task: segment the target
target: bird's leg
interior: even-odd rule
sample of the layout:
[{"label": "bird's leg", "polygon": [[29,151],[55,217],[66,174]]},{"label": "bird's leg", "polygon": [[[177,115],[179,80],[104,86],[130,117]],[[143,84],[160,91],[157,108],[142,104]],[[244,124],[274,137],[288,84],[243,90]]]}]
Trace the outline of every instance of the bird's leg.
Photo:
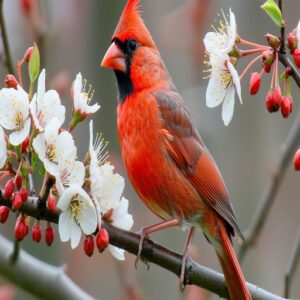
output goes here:
[{"label": "bird's leg", "polygon": [[183,291],[185,287],[186,282],[185,277],[185,273],[187,258],[188,260],[190,252],[190,248],[194,235],[195,231],[195,227],[192,226],[189,232],[188,238],[187,239],[182,257],[182,261],[180,277],[180,290]]},{"label": "bird's leg", "polygon": [[[135,262],[135,266],[137,269],[137,264],[141,257],[142,250],[143,246],[143,241],[144,243],[145,238],[148,238],[149,234],[165,229],[176,226],[179,224],[179,220],[175,218],[167,221],[164,221],[160,223],[148,226],[142,227],[140,231],[140,240],[139,244],[138,253]],[[148,268],[149,270],[149,265],[145,262]]]}]

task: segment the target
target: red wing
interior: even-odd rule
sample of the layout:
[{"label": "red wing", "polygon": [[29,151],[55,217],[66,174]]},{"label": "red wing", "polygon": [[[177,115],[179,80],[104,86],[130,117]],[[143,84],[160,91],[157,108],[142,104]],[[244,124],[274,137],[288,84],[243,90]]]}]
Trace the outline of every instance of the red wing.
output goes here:
[{"label": "red wing", "polygon": [[233,209],[231,205],[227,190],[218,168],[216,164],[208,150],[205,146],[196,128],[192,122],[189,112],[178,92],[161,90],[153,93],[159,107],[164,126],[163,132],[166,137],[166,145],[170,155],[181,170],[197,190],[202,199],[211,207],[215,209],[229,224],[238,234],[242,237]]}]

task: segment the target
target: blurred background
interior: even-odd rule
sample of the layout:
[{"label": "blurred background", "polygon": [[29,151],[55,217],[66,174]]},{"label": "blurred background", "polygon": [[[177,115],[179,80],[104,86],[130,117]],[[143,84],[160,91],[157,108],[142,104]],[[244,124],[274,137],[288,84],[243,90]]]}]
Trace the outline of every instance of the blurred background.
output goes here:
[{"label": "blurred background", "polygon": [[[205,91],[207,84],[202,72],[204,56],[203,37],[209,31],[222,7],[226,13],[230,6],[236,16],[239,33],[245,39],[264,44],[263,35],[268,32],[278,34],[276,27],[259,7],[265,1],[229,0],[143,0],[142,5],[143,15],[177,87],[187,104],[203,138],[218,164],[225,180],[242,230],[247,230],[265,186],[270,179],[281,152],[281,146],[287,136],[299,107],[299,91],[293,85],[294,113],[287,119],[283,119],[280,113],[271,115],[265,109],[264,99],[269,86],[270,76],[265,76],[260,93],[250,98],[248,91],[249,75],[242,82],[244,104],[236,103],[234,117],[228,128],[223,125],[220,108],[208,109],[205,104]],[[126,0],[67,0],[37,1],[4,0],[4,13],[14,62],[23,57],[27,48],[37,41],[41,51],[43,65],[47,71],[46,75],[48,87],[57,89],[70,114],[71,108],[70,86],[79,70],[95,90],[94,101],[100,101],[101,109],[94,117],[95,126],[109,142],[110,159],[120,174],[127,177],[121,160],[116,128],[116,86],[113,71],[99,68],[101,60],[110,43],[110,39]],[[196,287],[188,287],[183,294],[179,291],[177,277],[152,264],[149,271],[140,263],[138,270],[134,269],[134,257],[128,254],[125,263],[116,262],[108,251],[101,255],[96,253],[90,258],[84,255],[82,243],[75,251],[71,251],[70,244],[61,244],[57,233],[56,240],[50,249],[43,244],[36,245],[28,237],[21,246],[34,256],[57,266],[65,264],[67,273],[78,285],[96,298],[105,299],[149,300],[154,299],[216,299],[215,295],[210,295]],[[284,276],[300,224],[300,174],[293,171],[291,162],[283,183],[280,187],[266,224],[255,248],[249,249],[242,266],[246,280],[277,294],[283,294]],[[155,223],[159,220],[145,208],[127,182],[124,195],[130,200],[129,212],[133,214],[135,221],[133,231],[138,231],[141,226]],[[214,251],[199,231],[194,241],[193,255],[198,262],[213,269],[220,270]],[[173,228],[153,235],[154,241],[178,252],[182,251],[187,233]],[[296,25],[300,16],[300,0],[287,0],[284,11],[289,33]],[[33,299],[31,296],[1,280],[0,289],[0,299]],[[87,121],[74,130],[79,151],[79,159],[83,159],[88,147]],[[300,299],[300,267],[293,281],[291,293],[292,298]],[[12,215],[9,222],[0,228],[2,234],[12,239],[14,221]],[[3,80],[7,71],[2,62],[0,71]],[[238,64],[238,70],[240,74],[248,60]],[[261,71],[257,63],[251,71]],[[3,49],[0,43],[1,54]]]}]

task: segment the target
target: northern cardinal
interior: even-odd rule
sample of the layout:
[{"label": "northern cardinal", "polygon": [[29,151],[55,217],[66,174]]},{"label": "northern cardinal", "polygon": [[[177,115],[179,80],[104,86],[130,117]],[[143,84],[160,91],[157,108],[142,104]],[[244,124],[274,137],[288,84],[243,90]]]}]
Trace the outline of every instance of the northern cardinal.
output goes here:
[{"label": "northern cardinal", "polygon": [[128,0],[112,38],[112,42],[103,59],[101,66],[114,69],[119,89],[117,116],[117,124],[122,154],[129,178],[138,195],[149,209],[161,218],[164,222],[142,228],[138,257],[141,255],[143,240],[151,233],[167,228],[184,224],[189,224],[191,228],[183,256],[181,276],[181,281],[184,281],[185,264],[189,254],[189,248],[196,228],[201,228],[207,239],[214,247],[226,278],[228,290],[232,300],[250,300],[251,297],[232,245],[231,238],[235,233],[242,237],[226,187],[216,163],[203,142],[192,120],[189,112],[183,100],[179,94],[165,66],[152,38],[141,17],[139,10],[139,0]]}]

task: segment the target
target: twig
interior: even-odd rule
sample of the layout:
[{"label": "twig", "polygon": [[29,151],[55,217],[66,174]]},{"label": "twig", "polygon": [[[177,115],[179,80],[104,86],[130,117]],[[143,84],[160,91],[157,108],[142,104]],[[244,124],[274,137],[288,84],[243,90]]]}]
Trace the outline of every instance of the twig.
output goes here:
[{"label": "twig", "polygon": [[240,249],[239,254],[239,260],[242,261],[247,251],[254,245],[258,238],[266,221],[269,212],[275,199],[275,197],[286,172],[289,162],[292,158],[296,150],[299,143],[300,135],[300,112],[298,112],[296,118],[287,138],[285,143],[281,148],[281,155],[278,162],[276,169],[272,172],[272,176],[263,193],[259,202],[260,203],[255,214],[253,219],[248,229],[245,234],[245,240]]},{"label": "twig", "polygon": [[[285,21],[283,25],[281,28],[281,44],[279,52],[282,54],[285,54]],[[283,0],[278,0],[278,4],[279,8],[281,10],[282,16],[283,14]]]},{"label": "twig", "polygon": [[47,173],[46,173],[44,177],[44,180],[41,192],[39,196],[39,205],[41,209],[44,209],[46,207],[46,203],[50,194],[51,189],[55,183],[55,179]]},{"label": "twig", "polygon": [[[32,173],[28,173],[29,185],[29,195],[34,196],[36,195],[36,193],[34,185]],[[31,167],[31,160],[29,156],[30,155],[24,155],[24,159],[25,159],[28,165],[28,167]]]},{"label": "twig", "polygon": [[15,74],[15,72],[12,61],[10,49],[9,45],[8,40],[7,34],[6,27],[3,14],[3,0],[0,0],[0,22],[1,34],[4,48],[5,54],[5,60],[8,70],[11,74]]},{"label": "twig", "polygon": [[39,298],[44,299],[66,299],[89,300],[95,299],[82,290],[64,273],[62,268],[55,267],[38,260],[24,251],[20,250],[20,255],[18,261],[13,265],[9,262],[8,253],[11,253],[13,247],[12,243],[5,239],[4,237],[0,236],[0,271],[1,275],[18,286]]},{"label": "twig", "polygon": [[287,270],[285,276],[285,290],[284,294],[286,298],[289,298],[290,296],[290,287],[298,265],[300,257],[300,228],[299,230],[296,238],[294,247],[293,247],[290,259]]},{"label": "twig", "polygon": [[[188,260],[186,266],[186,276],[188,284],[193,284],[206,289],[224,298],[228,298],[228,294],[224,277],[222,274],[207,268],[196,263],[192,260]],[[148,261],[160,266],[165,269],[173,273],[179,277],[181,272],[182,256],[155,243],[150,240],[145,240],[143,247],[142,256]],[[108,232],[110,237],[110,243],[131,253],[137,255],[139,247],[140,235],[122,230],[103,222],[102,225]],[[45,209],[42,214],[39,210],[38,199],[37,197],[29,197],[28,201],[22,205],[20,210],[30,216],[50,221],[57,224],[59,216],[59,212],[54,214]],[[283,300],[284,298],[275,295],[252,284],[248,284],[250,292],[254,300]],[[11,201],[5,200],[0,192],[0,205],[11,207]],[[0,273],[3,271],[0,265]]]}]

